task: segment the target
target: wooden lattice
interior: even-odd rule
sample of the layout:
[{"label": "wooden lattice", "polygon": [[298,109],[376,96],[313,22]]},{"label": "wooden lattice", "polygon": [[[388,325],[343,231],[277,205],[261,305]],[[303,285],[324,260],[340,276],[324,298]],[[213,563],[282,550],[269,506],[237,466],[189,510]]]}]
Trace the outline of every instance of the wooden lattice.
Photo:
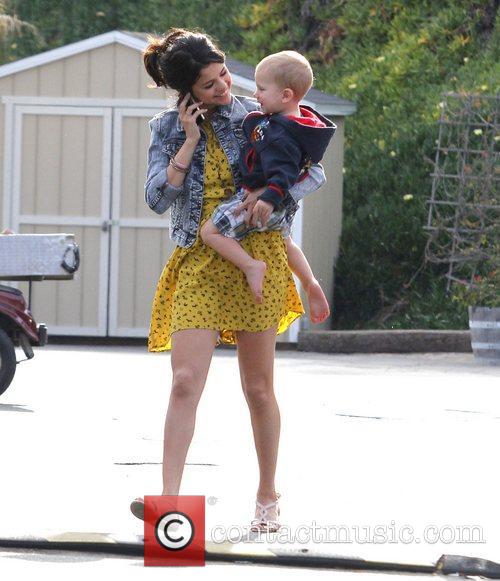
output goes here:
[{"label": "wooden lattice", "polygon": [[429,236],[426,248],[426,258],[432,262],[447,264],[447,290],[449,291],[453,281],[470,284],[483,263],[497,259],[500,240],[500,175],[499,96],[446,93],[442,102],[434,170],[427,225]]}]

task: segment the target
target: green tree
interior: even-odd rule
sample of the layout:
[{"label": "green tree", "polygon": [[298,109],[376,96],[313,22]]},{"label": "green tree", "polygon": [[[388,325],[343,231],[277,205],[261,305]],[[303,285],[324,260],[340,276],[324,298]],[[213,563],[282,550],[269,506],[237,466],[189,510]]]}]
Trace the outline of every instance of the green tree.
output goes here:
[{"label": "green tree", "polygon": [[5,5],[0,2],[0,64],[7,63],[16,60],[21,56],[39,51],[43,46],[43,40],[37,28],[31,24],[20,19],[15,15],[7,14]]},{"label": "green tree", "polygon": [[42,33],[48,48],[54,48],[113,30],[126,30],[161,34],[171,27],[200,28],[215,36],[226,49],[241,43],[240,30],[233,22],[241,7],[250,3],[250,0],[180,0],[146,0],[139,2],[132,0],[86,0],[82,3],[71,0],[5,0],[7,12],[35,25]]}]

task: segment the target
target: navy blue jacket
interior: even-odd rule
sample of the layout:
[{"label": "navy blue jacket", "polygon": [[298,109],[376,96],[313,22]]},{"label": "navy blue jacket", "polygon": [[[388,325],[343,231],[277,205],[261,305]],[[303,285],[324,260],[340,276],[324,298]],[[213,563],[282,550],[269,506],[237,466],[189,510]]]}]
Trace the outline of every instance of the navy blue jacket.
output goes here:
[{"label": "navy blue jacket", "polygon": [[[330,120],[320,114],[311,107],[300,105],[302,120],[295,117],[291,118],[281,114],[264,114],[257,111],[249,113],[245,118],[242,125],[247,144],[243,147],[240,157],[240,171],[242,175],[242,185],[252,190],[266,185],[266,190],[260,195],[259,199],[272,203],[275,210],[280,207],[289,190],[297,181],[302,170],[312,163],[319,163],[336,129],[336,125]],[[323,123],[324,127],[314,126],[314,116]]]}]

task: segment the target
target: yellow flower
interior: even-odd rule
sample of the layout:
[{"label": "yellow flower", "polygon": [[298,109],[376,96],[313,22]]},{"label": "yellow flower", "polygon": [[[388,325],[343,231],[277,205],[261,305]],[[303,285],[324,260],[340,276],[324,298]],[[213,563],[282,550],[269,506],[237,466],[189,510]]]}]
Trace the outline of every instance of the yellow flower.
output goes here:
[{"label": "yellow flower", "polygon": [[397,154],[396,153],[394,150],[391,150],[389,154],[391,158],[392,156],[393,158],[396,157]]},{"label": "yellow flower", "polygon": [[406,194],[403,196],[403,200],[406,201],[411,201],[413,199],[413,195],[411,194]]},{"label": "yellow flower", "polygon": [[478,136],[481,135],[482,135],[482,129],[478,128],[473,131],[474,134]]},{"label": "yellow flower", "polygon": [[354,89],[358,86],[357,85],[356,83],[352,83],[348,85],[348,88],[350,89]]},{"label": "yellow flower", "polygon": [[377,62],[383,62],[385,60],[385,56],[378,56],[380,57],[376,57],[375,60]]},{"label": "yellow flower", "polygon": [[486,91],[488,89],[488,85],[486,84],[484,84],[480,86],[480,88],[482,91]]},{"label": "yellow flower", "polygon": [[383,151],[385,148],[385,141],[383,140],[379,140],[378,139],[377,144],[379,148],[379,149]]}]

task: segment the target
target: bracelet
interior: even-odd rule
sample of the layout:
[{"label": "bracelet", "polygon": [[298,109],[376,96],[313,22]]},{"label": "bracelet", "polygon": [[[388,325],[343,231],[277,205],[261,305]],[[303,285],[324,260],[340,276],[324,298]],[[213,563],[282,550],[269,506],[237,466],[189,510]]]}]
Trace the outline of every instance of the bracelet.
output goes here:
[{"label": "bracelet", "polygon": [[189,170],[189,166],[182,164],[178,162],[172,157],[170,160],[170,165],[176,170],[185,174],[187,174]]},{"label": "bracelet", "polygon": [[174,162],[180,169],[189,170],[190,164],[188,165],[179,162],[173,158],[174,160]]}]

